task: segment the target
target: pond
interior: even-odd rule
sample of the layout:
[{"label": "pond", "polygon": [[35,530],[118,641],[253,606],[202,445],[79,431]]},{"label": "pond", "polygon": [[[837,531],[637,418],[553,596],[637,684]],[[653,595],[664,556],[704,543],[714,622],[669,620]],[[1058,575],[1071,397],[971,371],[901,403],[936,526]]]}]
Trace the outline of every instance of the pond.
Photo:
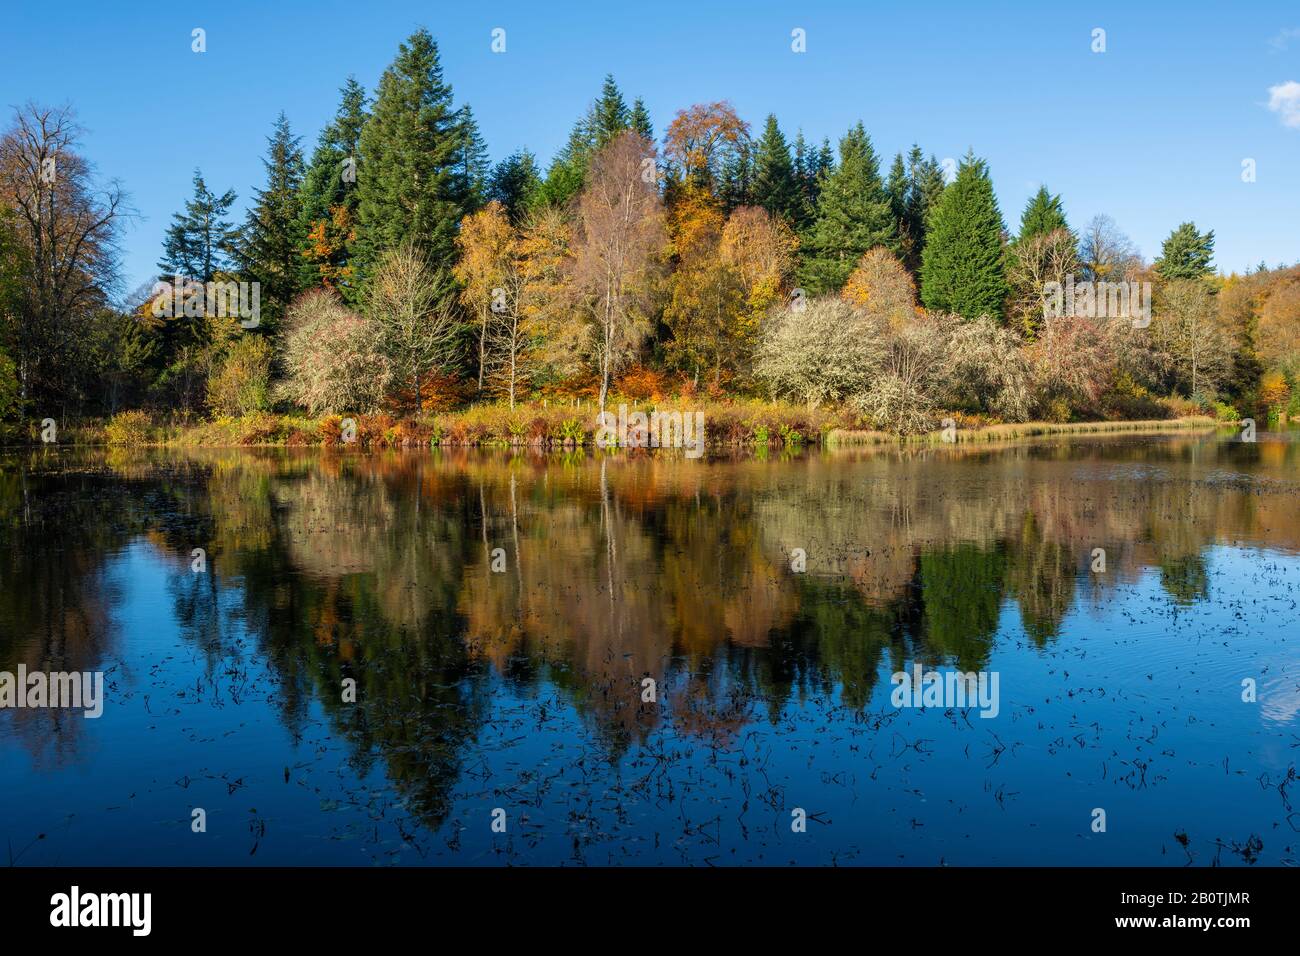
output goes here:
[{"label": "pond", "polygon": [[[1291,434],[1261,433],[1253,444],[1229,434],[1074,438],[1004,445],[752,453],[690,460],[678,453],[554,454],[457,450],[366,455],[313,450],[35,451],[0,458],[0,672],[102,673],[102,716],[54,706],[0,709],[0,833],[17,865],[736,865],[1293,865],[1300,854],[1300,608],[1300,445]],[[951,698],[955,674],[978,675],[984,697]],[[911,699],[909,675],[938,674]]]}]

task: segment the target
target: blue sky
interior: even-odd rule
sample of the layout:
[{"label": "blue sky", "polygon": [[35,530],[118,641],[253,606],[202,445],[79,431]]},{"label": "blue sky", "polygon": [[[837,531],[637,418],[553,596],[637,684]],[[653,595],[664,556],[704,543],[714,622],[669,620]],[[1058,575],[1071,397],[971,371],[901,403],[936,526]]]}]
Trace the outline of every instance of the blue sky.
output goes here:
[{"label": "blue sky", "polygon": [[[611,71],[628,97],[644,96],[659,135],[677,110],[696,102],[729,99],[758,132],[765,114],[774,111],[787,135],[836,138],[862,119],[885,161],[915,141],[940,158],[962,156],[969,146],[988,160],[1004,216],[1014,228],[1025,201],[1041,182],[1060,194],[1075,227],[1098,213],[1109,213],[1151,259],[1172,227],[1187,219],[1217,232],[1216,263],[1224,272],[1300,259],[1300,6],[1276,1],[1237,6],[1176,2],[1044,6],[1040,4],[747,2],[741,3],[438,3],[434,2],[112,3],[69,0],[54,8],[37,2],[10,5],[0,37],[0,105],[70,102],[87,130],[83,150],[103,176],[120,178],[142,216],[124,235],[126,286],[151,280],[167,221],[189,195],[193,168],[199,166],[213,189],[235,188],[241,208],[262,179],[261,157],[272,121],[283,108],[308,153],[337,106],[338,88],[350,72],[371,91],[401,40],[421,25],[435,34],[457,101],[472,104],[494,160],[527,145],[546,163]],[[191,53],[191,29],[206,29],[208,52]],[[491,53],[491,30],[506,29],[507,53]],[[791,52],[792,29],[806,30],[807,53]],[[1092,53],[1092,30],[1106,30],[1106,53]],[[1255,159],[1257,181],[1242,182],[1242,160]]]}]

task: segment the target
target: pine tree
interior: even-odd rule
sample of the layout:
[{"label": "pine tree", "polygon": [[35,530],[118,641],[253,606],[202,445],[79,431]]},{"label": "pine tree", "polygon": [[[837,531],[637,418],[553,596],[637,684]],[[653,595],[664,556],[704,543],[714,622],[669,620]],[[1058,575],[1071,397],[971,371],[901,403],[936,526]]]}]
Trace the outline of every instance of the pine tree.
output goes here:
[{"label": "pine tree", "polygon": [[652,129],[643,105],[639,99],[630,113],[612,75],[607,75],[598,98],[575,124],[565,146],[552,161],[536,197],[537,204],[559,207],[566,206],[581,190],[591,155],[629,126],[635,128],[647,139],[651,139]]},{"label": "pine tree", "polygon": [[200,171],[196,168],[193,180],[194,198],[186,202],[184,211],[176,214],[165,235],[162,259],[157,264],[164,281],[172,281],[175,275],[205,282],[211,281],[216,272],[227,270],[238,232],[226,217],[236,198],[233,189],[217,196],[208,189]]},{"label": "pine tree", "polygon": [[372,114],[361,132],[358,176],[359,198],[356,250],[363,274],[374,267],[383,254],[411,240],[436,268],[447,266],[454,257],[454,239],[460,221],[466,213],[465,177],[459,171],[466,145],[463,115],[453,107],[452,88],[445,82],[436,43],[426,29],[421,29],[401,44],[397,57],[381,76]]},{"label": "pine tree", "polygon": [[1214,237],[1213,230],[1203,234],[1198,232],[1193,222],[1184,222],[1177,227],[1163,243],[1161,255],[1155,262],[1155,269],[1167,280],[1203,278],[1212,272],[1211,262],[1213,257]]},{"label": "pine tree", "polygon": [[985,162],[969,152],[959,167],[954,182],[945,189],[929,217],[923,260],[921,291],[924,305],[928,309],[955,312],[970,320],[986,314],[1000,321],[1009,289],[1005,274],[1004,237],[1005,229]]},{"label": "pine tree", "polygon": [[840,141],[840,163],[828,174],[823,173],[815,220],[808,231],[804,244],[808,251],[803,267],[803,284],[810,293],[838,292],[864,253],[877,246],[884,246],[892,252],[897,252],[898,240],[896,227],[880,176],[876,154],[862,124],[858,123]]},{"label": "pine tree", "polygon": [[535,157],[529,150],[523,149],[508,156],[495,166],[489,178],[486,193],[488,201],[498,201],[506,210],[512,223],[518,225],[534,207],[541,185],[541,181]]},{"label": "pine tree", "polygon": [[289,303],[301,288],[300,266],[304,238],[299,191],[304,175],[304,163],[299,138],[293,135],[287,118],[281,112],[274,124],[264,165],[267,177],[265,189],[255,191],[255,203],[248,213],[237,255],[240,270],[246,280],[260,282],[260,307],[263,324],[273,330]]},{"label": "pine tree", "polygon": [[630,127],[646,140],[652,142],[654,141],[653,126],[643,100],[639,96],[634,102],[630,118]]},{"label": "pine tree", "polygon": [[778,125],[775,115],[768,114],[764,130],[755,150],[752,202],[766,210],[772,215],[781,217],[792,224],[798,219],[802,198],[788,144]]},{"label": "pine tree", "polygon": [[346,301],[353,302],[350,264],[359,198],[357,183],[358,157],[361,132],[368,117],[366,95],[363,87],[350,76],[341,91],[341,101],[334,119],[321,133],[299,190],[304,243],[299,282],[305,289],[324,282],[336,287]]},{"label": "pine tree", "polygon": [[1045,186],[1040,186],[1039,190],[1027,203],[1022,215],[1018,241],[1023,241],[1032,237],[1049,233],[1061,229],[1068,229],[1060,197],[1051,195]]}]

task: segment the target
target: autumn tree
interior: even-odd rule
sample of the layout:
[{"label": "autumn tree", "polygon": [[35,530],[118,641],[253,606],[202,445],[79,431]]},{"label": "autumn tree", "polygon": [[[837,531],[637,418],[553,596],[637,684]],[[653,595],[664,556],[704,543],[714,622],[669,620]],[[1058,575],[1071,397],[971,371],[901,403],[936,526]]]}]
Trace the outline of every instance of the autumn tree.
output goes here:
[{"label": "autumn tree", "polygon": [[583,296],[596,327],[592,344],[600,378],[599,403],[603,411],[611,380],[644,340],[649,328],[649,306],[665,243],[664,213],[653,177],[644,175],[643,159],[654,158],[654,146],[629,130],[616,137],[594,157],[586,185],[579,201],[573,265],[574,286]]},{"label": "autumn tree", "polygon": [[24,279],[17,289],[14,310],[5,317],[5,338],[16,366],[21,399],[58,395],[73,373],[67,359],[77,354],[84,327],[96,307],[103,303],[115,280],[117,242],[120,225],[129,212],[126,195],[114,182],[102,187],[95,183],[91,166],[78,151],[81,130],[70,110],[29,104],[15,110],[10,126],[0,138],[0,205],[11,210],[12,255],[20,261]]},{"label": "autumn tree", "polygon": [[735,319],[731,338],[743,358],[753,351],[764,316],[782,301],[793,275],[798,241],[790,225],[759,207],[741,207],[732,212],[723,228],[719,250],[721,264],[733,272],[743,298],[743,309]]},{"label": "autumn tree", "polygon": [[516,236],[504,206],[493,200],[483,210],[466,217],[456,238],[459,255],[453,271],[461,286],[461,302],[477,324],[478,354],[478,390],[482,392],[487,369],[489,333],[494,314],[502,314],[506,309],[507,286],[514,286],[513,278]]},{"label": "autumn tree", "polygon": [[719,182],[723,165],[737,146],[749,140],[749,125],[740,119],[729,102],[721,101],[707,104],[697,104],[676,113],[665,134],[665,157],[674,169],[680,182],[713,190]]},{"label": "autumn tree", "polygon": [[1230,353],[1229,344],[1219,325],[1216,305],[1212,291],[1207,283],[1197,277],[1163,282],[1157,291],[1155,315],[1151,328],[1152,335],[1169,357],[1173,386],[1185,389],[1189,397],[1199,400],[1204,393],[1211,393],[1224,379],[1230,367]]},{"label": "autumn tree", "polygon": [[916,294],[913,280],[897,257],[884,247],[875,247],[864,255],[846,282],[841,294],[843,299],[858,307],[887,319],[892,327],[901,327],[914,319],[916,312]]},{"label": "autumn tree", "polygon": [[1034,336],[1043,325],[1046,304],[1052,299],[1047,290],[1048,283],[1064,284],[1079,268],[1075,237],[1067,229],[1059,228],[1045,233],[1034,233],[1024,236],[1009,248],[1007,255],[1007,277],[1010,293],[1007,303],[1007,315],[1012,325],[1028,336]]},{"label": "autumn tree", "polygon": [[448,372],[454,365],[458,350],[458,322],[449,300],[450,278],[432,268],[415,242],[407,242],[385,254],[375,271],[368,288],[367,317],[376,324],[377,349],[385,357],[392,372],[394,386],[405,394],[397,396],[404,405],[409,397],[417,411],[422,408],[424,382],[431,374]]},{"label": "autumn tree", "polygon": [[824,298],[774,311],[765,326],[755,357],[755,373],[776,397],[787,397],[805,403],[811,410],[827,402],[845,401],[865,392],[882,367],[887,354],[888,332],[884,321],[856,309],[842,299]]}]

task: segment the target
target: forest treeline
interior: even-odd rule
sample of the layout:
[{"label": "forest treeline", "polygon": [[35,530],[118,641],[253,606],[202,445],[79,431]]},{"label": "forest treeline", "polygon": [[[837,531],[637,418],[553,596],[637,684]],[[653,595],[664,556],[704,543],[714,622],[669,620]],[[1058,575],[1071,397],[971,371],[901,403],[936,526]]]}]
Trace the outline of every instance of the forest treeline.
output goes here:
[{"label": "forest treeline", "polygon": [[[410,419],[484,403],[500,403],[515,429],[543,404],[762,399],[840,410],[858,426],[907,434],[933,429],[943,412],[1005,422],[1156,418],[1196,412],[1273,417],[1300,414],[1300,267],[1258,267],[1244,275],[1215,273],[1213,232],[1183,221],[1148,263],[1108,215],[1071,225],[1060,198],[1043,185],[1008,227],[983,160],[940,161],[915,145],[885,164],[860,121],[833,144],[789,137],[774,115],[752,128],[725,100],[680,109],[659,136],[641,99],[628,100],[610,75],[549,166],[523,148],[492,165],[470,105],[456,102],[432,35],[420,29],[403,43],[373,92],[347,78],[334,117],[309,152],[282,113],[268,137],[264,176],[242,221],[235,221],[236,191],[194,172],[193,191],[167,227],[155,281],[131,292],[121,288],[119,238],[134,213],[121,184],[102,181],[80,149],[81,132],[70,107],[18,107],[0,143],[0,419],[31,432],[34,421],[134,414],[136,423],[384,413]],[[1150,291],[1150,322],[1105,313],[1101,282]],[[256,320],[213,306],[212,288],[255,287]],[[1052,288],[1087,289],[1085,309],[1052,311]],[[197,304],[165,315],[159,301]]]}]

